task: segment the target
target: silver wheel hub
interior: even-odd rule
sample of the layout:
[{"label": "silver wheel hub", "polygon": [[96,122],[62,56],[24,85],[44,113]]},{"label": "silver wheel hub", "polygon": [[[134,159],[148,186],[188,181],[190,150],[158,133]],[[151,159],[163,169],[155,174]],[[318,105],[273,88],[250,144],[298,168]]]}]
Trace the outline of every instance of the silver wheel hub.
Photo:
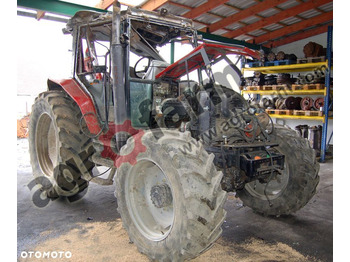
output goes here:
[{"label": "silver wheel hub", "polygon": [[148,239],[155,241],[160,241],[166,238],[172,228],[174,220],[175,201],[174,201],[172,188],[168,178],[164,171],[157,164],[150,160],[145,159],[137,162],[128,172],[125,185],[125,196],[127,208],[131,219],[141,234]]}]

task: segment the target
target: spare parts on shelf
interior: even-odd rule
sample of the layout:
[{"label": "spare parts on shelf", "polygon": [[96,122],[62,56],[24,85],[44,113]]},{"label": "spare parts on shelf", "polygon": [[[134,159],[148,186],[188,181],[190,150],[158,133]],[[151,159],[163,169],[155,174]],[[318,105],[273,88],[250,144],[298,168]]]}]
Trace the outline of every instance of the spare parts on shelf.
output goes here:
[{"label": "spare parts on shelf", "polygon": [[[280,84],[288,87],[292,94],[293,92],[292,85],[295,84],[304,86],[303,88],[298,90],[311,90],[316,87],[311,87],[311,89],[304,85],[325,84],[325,74],[327,71],[325,66],[318,66],[308,73],[299,73],[296,79],[293,74],[287,73],[264,74],[259,71],[254,71],[252,77],[241,78],[241,87],[247,86],[246,87],[258,86],[258,88],[248,89],[248,91],[261,92],[256,94],[262,95],[262,98],[256,97],[250,102],[255,106],[257,106],[263,109],[270,109],[308,111],[323,111],[325,104],[324,97],[313,98],[309,96],[303,97],[288,96],[284,97],[279,96],[273,97],[264,97],[264,92],[271,90],[278,90]],[[286,54],[282,51],[280,51],[276,54],[272,52],[263,55],[269,61],[292,59],[296,59],[295,54]],[[304,46],[304,50],[307,54],[306,57],[320,55],[321,46],[316,43],[311,42]],[[297,117],[304,114],[301,112],[296,112]]]},{"label": "spare parts on shelf", "polygon": [[282,51],[279,51],[276,55],[276,60],[280,61],[283,60],[297,61],[297,56],[294,54],[286,54]]},{"label": "spare parts on shelf", "polygon": [[278,98],[275,103],[276,110],[277,109],[286,109],[285,102],[286,98]]},{"label": "spare parts on shelf", "polygon": [[313,99],[310,97],[304,97],[301,101],[301,109],[304,110],[311,110],[313,106]]},{"label": "spare parts on shelf", "polygon": [[310,132],[310,137],[309,135],[310,146],[316,151],[316,155],[319,156],[320,156],[322,136],[322,126],[320,125],[316,126],[311,126],[313,127],[309,128]]},{"label": "spare parts on shelf", "polygon": [[313,84],[320,83],[324,84],[325,82],[325,77],[315,72],[310,72],[312,73],[302,74],[298,74],[297,81],[296,79],[296,84]]},{"label": "spare parts on shelf", "polygon": [[[267,53],[262,52],[261,59],[252,61],[244,65],[241,73],[259,71],[266,74],[291,73],[292,76],[298,76],[294,85],[290,86],[287,84],[277,84],[287,80],[288,75],[279,75],[276,79],[276,85],[268,85],[256,87],[246,86],[245,90],[241,87],[242,95],[247,94],[250,98],[254,97],[256,103],[260,102],[261,106],[266,107],[270,106],[270,101],[265,99],[260,101],[266,95],[276,96],[271,99],[276,108],[266,109],[266,111],[272,118],[291,119],[303,119],[321,121],[323,122],[320,161],[324,163],[327,147],[327,138],[328,122],[329,118],[333,116],[332,108],[333,104],[332,97],[332,79],[331,75],[332,69],[332,57],[333,27],[328,25],[327,42],[327,46],[326,53],[324,47],[314,42],[310,42],[304,46],[303,50],[305,57],[296,59],[295,65],[286,59],[294,60],[296,55],[289,56],[282,51],[269,54],[269,61],[267,61]],[[301,110],[277,110],[281,108],[296,107],[300,104]],[[273,83],[273,77],[268,74],[265,78],[265,83]],[[285,99],[291,95],[300,95],[304,97],[298,104],[300,97]],[[316,95],[323,95],[323,98],[315,98]],[[275,55],[276,61],[271,61]],[[287,97],[282,99],[280,95]]]},{"label": "spare parts on shelf", "polygon": [[302,99],[301,97],[296,97],[290,96],[286,98],[281,98],[281,97],[276,99],[275,106],[276,109],[280,109],[295,110],[300,110],[301,108],[300,104]]},{"label": "spare parts on shelf", "polygon": [[314,102],[313,107],[317,110],[321,110],[324,106],[324,97],[318,97],[318,98],[314,100]]},{"label": "spare parts on shelf", "polygon": [[285,84],[290,85],[295,83],[297,79],[292,77],[291,76],[290,74],[286,73],[279,73],[281,74],[277,74],[277,78],[276,81],[278,85],[282,85]]},{"label": "spare parts on shelf", "polygon": [[265,78],[265,85],[275,85],[277,84],[277,80],[276,75],[270,74],[268,75],[266,75]]},{"label": "spare parts on shelf", "polygon": [[296,84],[301,85],[307,84],[311,82],[312,80],[312,78],[309,78],[308,75],[300,74],[298,74]]},{"label": "spare parts on shelf", "polygon": [[275,105],[272,99],[265,97],[261,99],[260,100],[259,104],[260,108],[269,109],[274,109],[275,107]]},{"label": "spare parts on shelf", "polygon": [[295,97],[296,101],[295,104],[296,102],[296,106],[295,110],[301,110],[301,105],[302,97],[296,97],[296,99]]},{"label": "spare parts on shelf", "polygon": [[296,130],[300,136],[309,140],[311,148],[313,148],[316,152],[317,156],[321,155],[320,154],[322,137],[322,127],[321,125],[315,126],[301,125],[299,125],[295,127]]},{"label": "spare parts on shelf", "polygon": [[279,51],[276,56],[276,59],[279,60],[284,60],[285,58],[285,53],[283,51]]},{"label": "spare parts on shelf", "polygon": [[326,54],[326,48],[323,48],[323,46],[317,43],[313,42],[309,42],[304,46],[303,51],[306,58],[310,57],[314,57],[325,56]]},{"label": "spare parts on shelf", "polygon": [[293,61],[297,61],[297,56],[294,54],[285,54],[285,58],[283,59]]},{"label": "spare parts on shelf", "polygon": [[308,134],[309,126],[307,125],[299,125],[295,127],[295,128],[301,137],[308,139]]},{"label": "spare parts on shelf", "polygon": [[322,97],[318,97],[318,98],[314,100],[310,97],[303,97],[305,98],[299,97],[289,96],[287,97],[276,97],[272,98],[264,97],[260,99],[260,101],[255,100],[257,99],[253,99],[250,101],[254,101],[254,104],[258,104],[260,108],[267,109],[276,109],[297,110],[302,110],[311,111],[309,110],[323,111],[324,105],[324,98]]},{"label": "spare parts on shelf", "polygon": [[297,60],[297,56],[294,54],[286,54],[282,51],[279,51],[276,55],[274,52],[270,52],[267,56],[267,60],[271,62],[276,61],[280,61],[289,60],[293,62],[296,62]]},{"label": "spare parts on shelf", "polygon": [[275,53],[271,52],[267,55],[267,60],[271,62],[276,60],[276,56]]},{"label": "spare parts on shelf", "polygon": [[252,81],[252,84],[250,85],[255,86],[260,86],[265,84],[265,75],[259,72],[254,72],[254,77]]},{"label": "spare parts on shelf", "polygon": [[301,99],[300,99],[296,97],[290,96],[286,98],[284,102],[286,109],[291,110],[299,110],[301,109],[300,104]]}]

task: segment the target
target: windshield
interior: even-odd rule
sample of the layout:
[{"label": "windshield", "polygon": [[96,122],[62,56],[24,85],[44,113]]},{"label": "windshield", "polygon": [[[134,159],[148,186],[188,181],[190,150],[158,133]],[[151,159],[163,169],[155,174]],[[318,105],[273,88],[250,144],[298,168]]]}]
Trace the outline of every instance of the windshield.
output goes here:
[{"label": "windshield", "polygon": [[[239,86],[242,74],[241,71],[241,63],[240,65],[241,55],[228,55],[220,60],[215,61],[217,62],[211,64],[211,69],[214,83],[219,84],[232,89],[238,92],[240,91]],[[205,72],[203,72],[203,84],[205,84],[211,81]]]}]

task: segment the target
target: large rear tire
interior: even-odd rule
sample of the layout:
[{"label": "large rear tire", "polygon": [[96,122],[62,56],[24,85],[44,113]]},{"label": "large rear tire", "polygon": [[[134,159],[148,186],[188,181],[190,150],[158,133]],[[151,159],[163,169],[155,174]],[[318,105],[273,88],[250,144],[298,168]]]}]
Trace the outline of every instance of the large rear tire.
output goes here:
[{"label": "large rear tire", "polygon": [[310,147],[309,143],[306,139],[301,137],[293,130],[282,126],[276,125],[272,137],[273,140],[280,143],[276,150],[285,155],[285,167],[281,175],[277,175],[267,183],[262,183],[255,181],[246,184],[243,190],[237,191],[237,195],[243,202],[243,204],[251,208],[258,213],[265,215],[270,215],[274,216],[287,215],[297,211],[306,205],[315,193],[319,180],[318,172],[319,170],[319,165],[316,161],[315,151]]},{"label": "large rear tire", "polygon": [[29,147],[32,170],[36,181],[46,193],[48,197],[52,198],[60,196],[73,196],[84,190],[88,185],[88,181],[81,178],[82,172],[89,172],[91,176],[94,165],[89,159],[93,152],[91,140],[81,131],[79,122],[81,117],[81,113],[79,107],[67,94],[62,91],[49,91],[39,94],[33,106],[29,126]]},{"label": "large rear tire", "polygon": [[[118,203],[118,210],[121,215],[124,227],[127,231],[132,242],[136,245],[140,252],[146,254],[150,259],[158,261],[182,261],[193,258],[208,249],[222,233],[221,226],[225,218],[226,212],[223,208],[227,193],[221,189],[222,172],[218,172],[213,163],[214,155],[208,155],[200,143],[193,139],[188,132],[182,133],[175,131],[162,130],[164,135],[157,141],[150,131],[146,131],[142,136],[142,143],[147,148],[146,152],[138,154],[136,164],[123,163],[118,170],[116,181],[116,195]],[[122,155],[127,153],[135,146],[134,141],[139,140],[135,137],[129,139],[126,145],[121,150]],[[188,148],[186,153],[184,147]]]}]

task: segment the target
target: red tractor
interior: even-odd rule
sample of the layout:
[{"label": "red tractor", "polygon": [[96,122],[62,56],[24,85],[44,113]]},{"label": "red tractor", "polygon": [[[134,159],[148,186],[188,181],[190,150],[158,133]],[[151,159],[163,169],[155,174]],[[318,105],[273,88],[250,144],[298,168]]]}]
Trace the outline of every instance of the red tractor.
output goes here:
[{"label": "red tractor", "polygon": [[[64,32],[73,36],[73,68],[71,78],[57,81],[48,79],[48,90],[37,97],[32,109],[29,134],[31,163],[36,180],[48,197],[73,196],[85,190],[92,181],[106,186],[115,183],[118,211],[131,240],[139,250],[151,259],[161,261],[181,261],[193,258],[208,249],[221,234],[226,212],[223,208],[226,198],[226,192],[235,192],[245,205],[262,214],[276,216],[293,213],[303,207],[314,195],[319,179],[315,153],[306,140],[298,136],[295,131],[274,124],[267,114],[249,106],[245,99],[231,88],[220,85],[215,80],[212,67],[219,62],[226,62],[229,67],[237,70],[228,55],[236,54],[246,57],[259,57],[259,52],[247,48],[202,41],[198,36],[191,20],[171,15],[164,10],[159,13],[130,8],[122,12],[116,2],[113,7],[113,13],[101,13],[81,11],[69,20]],[[186,41],[192,43],[193,51],[170,66],[161,56],[157,48],[175,41]],[[103,178],[93,170],[95,166],[105,166],[110,168],[109,177]]]}]

